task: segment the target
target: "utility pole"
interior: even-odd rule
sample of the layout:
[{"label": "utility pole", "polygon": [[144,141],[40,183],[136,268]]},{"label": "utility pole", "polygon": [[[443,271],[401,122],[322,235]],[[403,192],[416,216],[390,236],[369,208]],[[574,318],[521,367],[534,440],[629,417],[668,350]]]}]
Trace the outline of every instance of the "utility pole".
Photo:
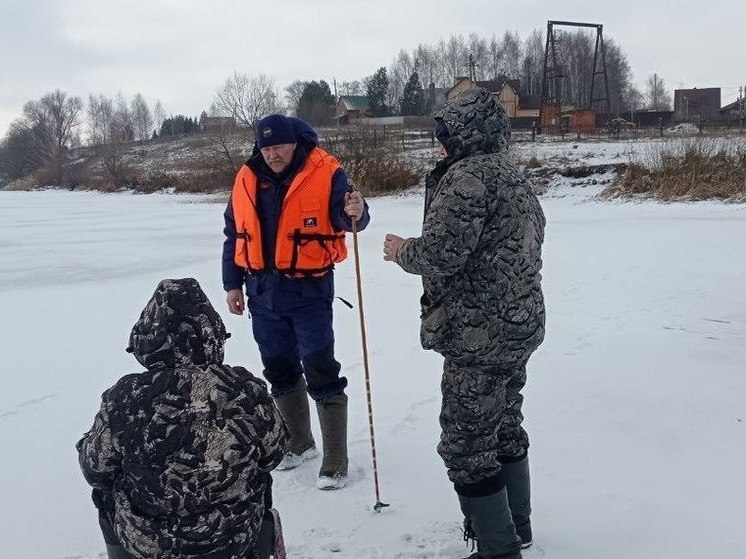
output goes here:
[{"label": "utility pole", "polygon": [[337,86],[336,77],[333,78],[335,105],[333,110],[334,114],[334,118],[338,129],[340,126],[340,119],[338,115],[337,114],[337,109],[339,102],[339,98],[337,92]]}]

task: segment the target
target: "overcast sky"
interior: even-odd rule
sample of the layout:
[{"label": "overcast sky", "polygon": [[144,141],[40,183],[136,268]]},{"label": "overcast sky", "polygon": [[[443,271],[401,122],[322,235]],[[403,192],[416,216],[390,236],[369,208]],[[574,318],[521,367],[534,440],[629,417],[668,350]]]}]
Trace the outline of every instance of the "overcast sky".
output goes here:
[{"label": "overcast sky", "polygon": [[11,121],[21,115],[24,103],[57,88],[87,99],[88,93],[116,94],[119,90],[128,98],[140,91],[152,106],[159,98],[168,114],[196,115],[210,106],[214,92],[234,70],[250,74],[265,73],[274,76],[280,88],[296,79],[355,80],[371,74],[380,66],[388,66],[400,49],[410,50],[420,43],[433,43],[452,34],[502,35],[506,30],[518,32],[523,39],[534,29],[545,30],[548,19],[602,23],[606,36],[613,38],[626,53],[638,86],[642,89],[646,77],[657,71],[670,90],[681,87],[721,87],[723,104],[737,99],[739,85],[746,85],[746,42],[743,37],[746,8],[745,0],[676,1],[558,0],[504,2],[496,0],[345,0],[265,0],[261,2],[227,0],[0,0],[0,138]]}]

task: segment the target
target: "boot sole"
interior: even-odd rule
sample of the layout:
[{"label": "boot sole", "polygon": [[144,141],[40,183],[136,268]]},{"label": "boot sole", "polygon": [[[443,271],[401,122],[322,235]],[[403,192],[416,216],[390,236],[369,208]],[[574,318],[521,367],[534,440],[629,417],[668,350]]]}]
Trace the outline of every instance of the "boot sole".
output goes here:
[{"label": "boot sole", "polygon": [[311,447],[303,452],[299,455],[291,454],[286,454],[276,468],[277,471],[287,471],[298,467],[304,462],[312,459],[318,456],[318,451],[315,447]]},{"label": "boot sole", "polygon": [[318,489],[323,490],[334,490],[344,488],[347,484],[348,480],[347,476],[319,476],[316,483]]}]

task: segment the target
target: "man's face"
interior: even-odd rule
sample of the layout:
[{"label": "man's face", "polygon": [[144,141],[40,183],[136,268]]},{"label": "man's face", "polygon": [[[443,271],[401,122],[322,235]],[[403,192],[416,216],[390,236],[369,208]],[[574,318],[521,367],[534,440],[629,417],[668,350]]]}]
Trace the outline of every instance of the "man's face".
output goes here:
[{"label": "man's face", "polygon": [[286,143],[262,148],[260,150],[266,163],[275,174],[279,174],[285,171],[291,163],[296,143]]}]

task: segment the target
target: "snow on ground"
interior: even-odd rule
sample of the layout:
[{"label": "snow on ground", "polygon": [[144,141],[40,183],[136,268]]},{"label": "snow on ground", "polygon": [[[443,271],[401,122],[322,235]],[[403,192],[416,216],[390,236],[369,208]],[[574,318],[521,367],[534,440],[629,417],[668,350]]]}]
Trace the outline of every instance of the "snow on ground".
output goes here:
[{"label": "snow on ground", "polygon": [[[544,282],[548,310],[547,339],[530,363],[524,415],[531,438],[535,545],[524,558],[572,559],[741,558],[746,550],[746,483],[746,291],[746,216],[743,205],[598,202],[590,196],[598,189],[573,187],[569,182],[542,198],[548,220]],[[261,369],[246,319],[225,313],[219,270],[223,206],[191,196],[0,191],[0,353],[3,357],[0,378],[0,556],[17,559],[97,558],[104,550],[87,487],[78,470],[74,443],[92,422],[102,392],[122,374],[140,369],[125,349],[129,330],[160,278],[196,276],[234,334],[228,343],[226,362]],[[440,357],[420,349],[418,335],[419,280],[380,258],[384,233],[417,234],[423,198],[412,195],[371,200],[373,222],[360,237],[382,499],[392,505],[379,514],[371,513],[374,497],[357,311],[336,305],[337,354],[351,383],[350,442],[352,483],[340,492],[320,492],[313,486],[319,459],[275,476],[275,502],[283,517],[290,559],[366,558],[460,558],[469,554],[460,537],[458,504],[437,454]],[[355,302],[354,266],[349,261],[338,268],[337,294]]]}]

